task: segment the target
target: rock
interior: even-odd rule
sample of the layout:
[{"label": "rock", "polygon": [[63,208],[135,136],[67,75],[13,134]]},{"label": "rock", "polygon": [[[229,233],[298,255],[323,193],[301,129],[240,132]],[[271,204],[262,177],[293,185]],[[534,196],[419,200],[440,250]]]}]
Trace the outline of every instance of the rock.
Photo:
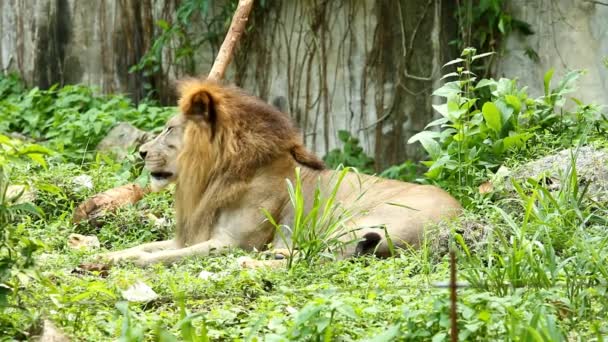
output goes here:
[{"label": "rock", "polygon": [[[608,200],[608,151],[594,148],[589,146],[579,148],[576,158],[576,169],[579,187],[580,190],[588,183],[588,195],[595,200],[605,201]],[[549,190],[557,190],[561,188],[561,182],[571,166],[571,154],[577,153],[576,148],[563,150],[559,152],[525,164],[519,167],[512,173],[512,177],[521,182],[525,182],[529,178],[545,182]],[[512,189],[512,182],[506,182],[507,189]]]},{"label": "rock", "polygon": [[226,274],[225,272],[215,273],[204,270],[200,272],[198,276],[201,279],[206,280],[217,281],[223,278]]},{"label": "rock", "polygon": [[121,122],[112,129],[102,141],[98,144],[97,149],[99,151],[112,153],[119,159],[125,158],[127,156],[129,148],[136,148],[147,141],[152,137],[152,134],[141,130],[125,122]]},{"label": "rock", "polygon": [[145,216],[154,227],[159,228],[163,228],[168,226],[169,224],[168,220],[164,217],[160,218],[151,213],[147,213]]},{"label": "rock", "polygon": [[87,236],[79,234],[70,234],[68,238],[68,246],[73,249],[95,249],[100,247],[100,242],[96,236]]},{"label": "rock", "polygon": [[158,294],[153,291],[149,286],[141,281],[137,281],[137,282],[126,290],[122,291],[122,295],[125,300],[132,302],[148,302],[154,300],[158,298]]},{"label": "rock", "polygon": [[459,234],[468,248],[472,251],[480,250],[487,243],[489,234],[494,228],[491,224],[481,219],[474,217],[463,217],[452,227],[455,229],[445,229],[448,227],[428,227],[428,231],[427,236],[430,248],[437,256],[443,256],[450,252],[450,241],[453,241],[453,233]]},{"label": "rock", "polygon": [[40,336],[32,338],[34,341],[43,342],[70,342],[69,338],[50,321],[48,320],[44,320],[43,325],[42,332]]},{"label": "rock", "polygon": [[[36,198],[36,190],[26,185],[8,185],[6,192],[6,198],[10,200],[14,200],[14,204],[19,204],[29,202],[34,202]],[[21,194],[18,198],[14,198],[20,194]]]},{"label": "rock", "polygon": [[74,186],[74,191],[79,192],[86,190],[92,190],[93,188],[93,181],[91,176],[84,174],[76,177],[72,179],[72,182]]}]

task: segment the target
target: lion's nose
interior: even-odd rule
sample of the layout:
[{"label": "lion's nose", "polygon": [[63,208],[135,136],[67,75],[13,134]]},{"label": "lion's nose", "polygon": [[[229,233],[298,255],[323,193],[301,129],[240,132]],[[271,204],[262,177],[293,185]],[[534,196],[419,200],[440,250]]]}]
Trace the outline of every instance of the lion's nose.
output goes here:
[{"label": "lion's nose", "polygon": [[147,153],[147,151],[143,150],[141,150],[140,149],[139,154],[143,160],[144,158],[145,160]]}]

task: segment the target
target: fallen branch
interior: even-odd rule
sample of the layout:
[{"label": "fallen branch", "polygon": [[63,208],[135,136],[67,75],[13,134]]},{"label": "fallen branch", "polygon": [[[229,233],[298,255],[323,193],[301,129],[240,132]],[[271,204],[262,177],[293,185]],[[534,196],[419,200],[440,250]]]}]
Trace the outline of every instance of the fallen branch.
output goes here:
[{"label": "fallen branch", "polygon": [[72,222],[77,223],[84,220],[88,220],[100,217],[106,213],[127,204],[133,204],[139,201],[150,190],[142,188],[136,184],[127,184],[122,186],[110,189],[95,195],[79,205],[75,210],[73,214]]}]

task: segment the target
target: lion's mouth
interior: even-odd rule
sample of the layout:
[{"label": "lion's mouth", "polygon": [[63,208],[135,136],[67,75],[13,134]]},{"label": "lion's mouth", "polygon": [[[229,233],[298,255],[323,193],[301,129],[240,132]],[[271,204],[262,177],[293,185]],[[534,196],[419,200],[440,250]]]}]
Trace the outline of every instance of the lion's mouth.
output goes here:
[{"label": "lion's mouth", "polygon": [[173,175],[173,173],[169,172],[151,172],[150,175],[154,178],[158,180],[163,180],[171,178]]}]

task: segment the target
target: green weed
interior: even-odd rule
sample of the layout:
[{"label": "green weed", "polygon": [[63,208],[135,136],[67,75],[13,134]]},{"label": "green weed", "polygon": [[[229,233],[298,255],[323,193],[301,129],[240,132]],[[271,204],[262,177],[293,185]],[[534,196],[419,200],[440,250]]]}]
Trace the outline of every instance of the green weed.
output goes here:
[{"label": "green weed", "polygon": [[355,239],[350,240],[344,239],[351,234],[352,230],[347,228],[347,223],[359,214],[349,208],[345,208],[338,202],[336,195],[346,176],[353,169],[345,167],[335,173],[329,183],[333,185],[328,193],[323,193],[321,179],[315,188],[311,203],[306,203],[303,191],[300,169],[296,167],[295,174],[295,184],[287,179],[287,188],[293,212],[293,222],[291,226],[278,223],[266,209],[262,209],[266,217],[275,228],[289,251],[287,267],[291,268],[295,262],[303,262],[309,265],[322,259],[334,259],[334,254],[344,250],[348,244],[355,243]]}]

